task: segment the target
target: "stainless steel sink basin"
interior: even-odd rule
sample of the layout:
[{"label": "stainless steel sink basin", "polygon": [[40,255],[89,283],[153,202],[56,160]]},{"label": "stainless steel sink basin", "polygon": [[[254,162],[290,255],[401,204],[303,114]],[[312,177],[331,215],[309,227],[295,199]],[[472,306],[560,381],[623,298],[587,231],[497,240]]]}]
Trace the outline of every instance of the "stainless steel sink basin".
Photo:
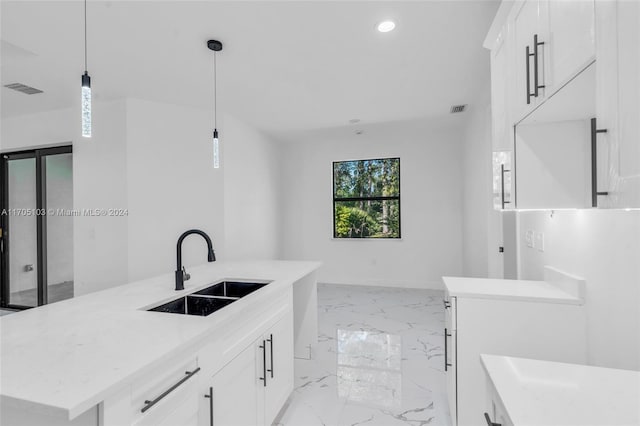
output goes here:
[{"label": "stainless steel sink basin", "polygon": [[267,283],[244,282],[234,281],[223,281],[192,294],[197,295],[220,296],[224,297],[241,298],[267,285]]},{"label": "stainless steel sink basin", "polygon": [[238,299],[232,299],[208,297],[201,297],[188,295],[153,308],[148,310],[151,311],[163,312],[201,316],[206,316],[218,310]]},{"label": "stainless steel sink basin", "polygon": [[216,311],[245,296],[258,290],[268,284],[268,282],[223,281],[193,293],[173,300],[146,310],[150,311],[172,313],[199,316],[207,316]]}]

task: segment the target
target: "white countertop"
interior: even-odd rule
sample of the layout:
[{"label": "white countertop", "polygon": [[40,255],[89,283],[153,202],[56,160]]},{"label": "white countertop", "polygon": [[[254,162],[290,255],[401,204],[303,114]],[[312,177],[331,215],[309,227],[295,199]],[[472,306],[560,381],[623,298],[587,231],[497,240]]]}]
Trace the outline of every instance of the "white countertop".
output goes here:
[{"label": "white countertop", "polygon": [[[245,314],[244,309],[260,298],[267,297],[285,288],[318,268],[321,264],[317,262],[258,261],[254,262],[217,262],[190,268],[191,280],[185,282],[185,290],[176,292],[173,273],[0,317],[0,403],[29,407],[38,406],[56,411],[61,410],[72,419],[103,400],[114,391],[202,339],[210,331],[239,313]],[[141,309],[188,294],[222,279],[240,279],[271,280],[270,284],[206,317],[151,312]]]},{"label": "white countertop", "polygon": [[640,372],[579,365],[491,355],[481,355],[482,364],[494,386],[511,421],[516,426],[541,426],[545,425],[564,426],[623,426],[640,425]]},{"label": "white countertop", "polygon": [[498,299],[513,300],[523,300],[537,302],[571,304],[582,305],[585,301],[575,293],[572,294],[554,283],[543,281],[515,280],[456,277],[443,277],[443,281],[450,296],[476,298]]}]

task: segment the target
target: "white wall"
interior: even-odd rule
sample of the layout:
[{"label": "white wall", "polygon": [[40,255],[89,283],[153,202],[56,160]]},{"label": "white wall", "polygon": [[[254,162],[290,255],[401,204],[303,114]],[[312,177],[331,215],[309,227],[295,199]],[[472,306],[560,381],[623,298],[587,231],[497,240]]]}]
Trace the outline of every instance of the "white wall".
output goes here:
[{"label": "white wall", "polygon": [[[73,133],[74,209],[114,209],[127,208],[126,187],[127,183],[126,152],[126,104],[123,100],[107,103],[94,102],[92,106],[93,120],[92,139],[86,139],[79,136],[79,113],[68,120],[74,123]],[[79,295],[127,283],[128,252],[127,241],[127,218],[123,216],[92,216],[82,215],[74,218],[74,282],[75,294]]]},{"label": "white wall", "polygon": [[226,259],[274,259],[278,257],[280,248],[279,242],[281,238],[279,208],[279,164],[277,145],[266,136],[234,117],[224,116],[224,133],[221,133],[222,159],[225,176],[224,209],[225,215],[225,251],[224,255]]},{"label": "white wall", "polygon": [[[431,288],[441,288],[441,275],[460,275],[462,268],[461,250],[462,244],[461,223],[462,189],[461,148],[461,132],[455,116],[441,123],[405,122],[380,125],[360,126],[366,133],[356,136],[351,128],[323,131],[301,136],[281,146],[282,168],[282,254],[285,259],[310,259],[323,261],[324,265],[319,272],[319,282]],[[333,207],[332,202],[332,161],[392,157],[401,157],[401,240],[332,240]]]},{"label": "white wall", "polygon": [[463,258],[463,275],[473,277],[489,277],[490,262],[498,262],[497,248],[500,244],[496,241],[490,239],[490,235],[489,222],[493,215],[492,197],[491,140],[491,113],[488,89],[474,104],[470,105],[467,112],[469,120],[463,138],[462,158],[463,164],[463,190],[462,194],[463,210],[462,224],[463,234],[462,254]]},{"label": "white wall", "polygon": [[[270,139],[241,121],[227,116],[220,119],[222,154],[222,168],[215,170],[212,164],[211,111],[133,99],[108,102],[93,102],[93,138],[80,138],[79,110],[68,109],[2,119],[2,151],[13,151],[69,143],[73,143],[73,199],[75,209],[128,209],[128,216],[93,217],[84,215],[73,218],[75,294],[82,294],[122,284],[130,281],[173,271],[175,267],[175,253],[178,236],[187,229],[200,228],[211,235],[219,259],[277,258],[279,218],[277,212],[277,148]],[[205,263],[204,241],[192,235],[184,243],[183,262],[187,266]]]},{"label": "white wall", "polygon": [[[129,281],[172,272],[176,269],[176,242],[181,233],[192,228],[201,229],[212,238],[217,255],[222,258],[224,254],[224,185],[223,169],[214,169],[212,160],[211,123],[210,112],[195,109],[134,99],[128,99],[127,104],[127,135],[126,158],[127,175],[126,194],[129,212],[127,246],[129,251],[128,274]],[[197,236],[190,236],[183,244],[183,265],[187,266],[207,263],[205,240]]]},{"label": "white wall", "polygon": [[[543,279],[543,265],[549,265],[586,279],[587,287],[586,303],[588,327],[588,360],[590,364],[608,367],[640,370],[640,280],[640,211],[619,211],[595,210],[556,211],[552,218],[549,212],[520,212],[520,270],[522,279]],[[544,233],[544,252],[525,246],[524,233],[528,230]]]},{"label": "white wall", "polygon": [[[134,99],[128,99],[127,104],[127,180],[129,281],[175,271],[176,243],[181,233],[188,229],[197,228],[206,232],[212,238],[217,259],[276,259],[278,250],[277,179],[277,159],[274,145],[269,138],[236,118],[225,114],[219,121],[221,154],[221,168],[213,169],[211,111]],[[183,243],[183,263],[186,267],[206,262],[205,242],[197,236],[191,236]]]},{"label": "white wall", "polygon": [[[3,151],[14,151],[73,143],[73,189],[74,209],[126,207],[125,186],[126,181],[125,154],[125,101],[116,101],[107,103],[93,102],[93,138],[84,140],[80,135],[80,113],[78,109],[72,108],[2,119],[0,147]],[[74,286],[75,294],[82,294],[127,282],[126,218],[81,216],[73,219],[73,242]]]}]

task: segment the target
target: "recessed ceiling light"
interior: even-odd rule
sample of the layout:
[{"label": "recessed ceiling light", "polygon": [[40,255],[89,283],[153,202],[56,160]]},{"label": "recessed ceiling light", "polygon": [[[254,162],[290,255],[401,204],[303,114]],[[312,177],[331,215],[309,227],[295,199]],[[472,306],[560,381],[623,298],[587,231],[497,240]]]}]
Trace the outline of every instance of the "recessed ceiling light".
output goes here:
[{"label": "recessed ceiling light", "polygon": [[384,33],[392,31],[395,27],[396,26],[395,22],[388,20],[387,21],[383,21],[378,24],[376,29],[380,32]]}]

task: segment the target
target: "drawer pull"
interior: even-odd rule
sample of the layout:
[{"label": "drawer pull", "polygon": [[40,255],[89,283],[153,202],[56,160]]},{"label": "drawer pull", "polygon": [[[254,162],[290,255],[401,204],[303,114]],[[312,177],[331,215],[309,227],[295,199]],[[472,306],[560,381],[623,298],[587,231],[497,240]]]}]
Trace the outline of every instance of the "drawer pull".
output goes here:
[{"label": "drawer pull", "polygon": [[489,414],[485,412],[484,415],[485,419],[487,423],[487,426],[503,426],[499,423],[496,423],[491,421]]},{"label": "drawer pull", "polygon": [[274,378],[274,369],[273,350],[273,334],[270,334],[270,338],[266,340],[270,343],[270,369],[267,369],[267,372],[269,372],[271,378]]},{"label": "drawer pull", "polygon": [[263,376],[258,379],[262,381],[263,381],[263,386],[266,387],[267,385],[267,377],[266,356],[266,340],[263,340],[261,345],[259,347],[262,351]]},{"label": "drawer pull", "polygon": [[530,57],[534,55],[535,54],[532,54],[530,50],[530,46],[527,45],[526,48],[526,102],[528,106],[531,102],[531,98],[533,95],[531,92],[531,87],[530,89],[531,84],[530,79]]},{"label": "drawer pull", "polygon": [[539,59],[538,47],[543,45],[546,43],[538,41],[538,34],[534,34],[534,41],[533,45],[534,53],[533,52],[534,60],[534,92],[533,96],[538,97],[540,88],[545,88],[545,85],[539,85],[539,67],[538,65]]},{"label": "drawer pull", "polygon": [[209,387],[209,393],[204,395],[204,397],[209,399],[210,417],[210,426],[214,426],[214,416],[213,395],[213,387]]},{"label": "drawer pull", "polygon": [[444,331],[444,368],[445,372],[448,371],[448,367],[449,367],[453,365],[448,363],[448,349],[447,338],[452,336],[448,332],[447,328],[445,328]]},{"label": "drawer pull", "polygon": [[198,372],[200,371],[200,366],[194,370],[190,372],[189,371],[185,372],[185,377],[184,377],[156,398],[152,400],[144,400],[145,406],[141,410],[142,414],[148,410],[185,382]]},{"label": "drawer pull", "polygon": [[597,129],[596,118],[592,118],[591,121],[591,179],[592,201],[592,207],[598,207],[598,196],[604,196],[609,195],[609,191],[598,191],[597,186],[598,179],[597,178],[597,167],[598,163],[597,158],[597,134],[602,133],[607,133],[607,129]]},{"label": "drawer pull", "polygon": [[505,173],[510,172],[512,171],[510,170],[505,168],[504,164],[501,164],[501,207],[504,211],[506,204],[510,204],[511,202],[505,200],[505,181],[504,177]]}]

